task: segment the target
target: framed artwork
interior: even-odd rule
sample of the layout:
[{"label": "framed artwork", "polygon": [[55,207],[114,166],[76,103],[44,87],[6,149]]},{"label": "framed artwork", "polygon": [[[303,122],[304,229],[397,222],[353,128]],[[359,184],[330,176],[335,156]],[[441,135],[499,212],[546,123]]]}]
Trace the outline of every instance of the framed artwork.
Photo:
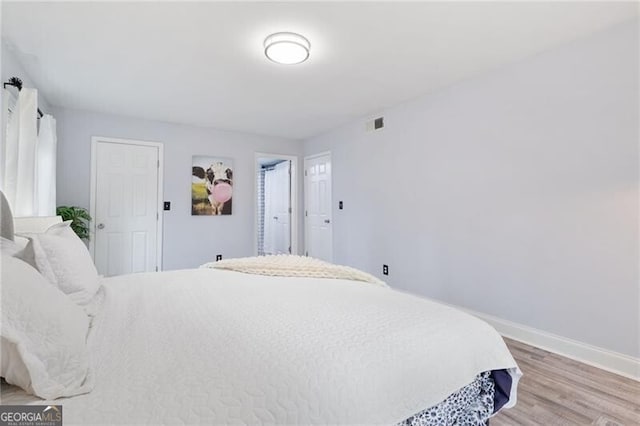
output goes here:
[{"label": "framed artwork", "polygon": [[192,215],[232,215],[233,178],[233,160],[226,158],[206,156],[192,156],[192,183],[191,187],[192,199]]}]

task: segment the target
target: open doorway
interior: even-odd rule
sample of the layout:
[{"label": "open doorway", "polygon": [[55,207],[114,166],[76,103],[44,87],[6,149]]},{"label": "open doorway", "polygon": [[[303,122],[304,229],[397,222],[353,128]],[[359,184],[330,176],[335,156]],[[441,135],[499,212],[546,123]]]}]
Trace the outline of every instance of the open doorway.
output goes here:
[{"label": "open doorway", "polygon": [[256,184],[256,214],[255,251],[257,255],[288,254],[297,254],[297,173],[297,157],[284,155],[256,153],[255,162]]}]

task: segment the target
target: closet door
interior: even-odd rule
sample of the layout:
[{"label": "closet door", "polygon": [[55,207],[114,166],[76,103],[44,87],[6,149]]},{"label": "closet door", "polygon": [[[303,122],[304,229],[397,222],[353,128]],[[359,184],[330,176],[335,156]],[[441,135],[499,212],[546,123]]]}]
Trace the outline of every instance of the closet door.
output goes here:
[{"label": "closet door", "polygon": [[94,147],[95,151],[93,201],[94,208],[92,212],[94,229],[93,239],[94,247],[94,260],[99,273],[108,276],[158,270],[159,222],[159,148],[155,146],[139,145],[132,143],[114,143],[106,141],[97,141]]},{"label": "closet door", "polygon": [[332,262],[332,229],[331,214],[332,198],[331,155],[329,153],[305,158],[305,235],[306,255],[312,257]]}]

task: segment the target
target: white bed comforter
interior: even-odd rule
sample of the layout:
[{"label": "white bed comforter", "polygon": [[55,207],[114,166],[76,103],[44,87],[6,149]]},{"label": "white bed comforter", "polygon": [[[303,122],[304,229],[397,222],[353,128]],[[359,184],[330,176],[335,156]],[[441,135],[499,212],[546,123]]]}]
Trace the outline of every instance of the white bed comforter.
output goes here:
[{"label": "white bed comforter", "polygon": [[446,306],[380,286],[345,280],[256,276],[214,269],[200,269],[115,277],[104,280],[105,299],[89,338],[96,385],[91,393],[62,400],[65,424],[394,424],[444,400],[449,394],[470,383],[482,370],[511,369],[514,380],[511,404],[515,403],[515,384],[521,373],[498,333],[489,325],[469,315]]}]

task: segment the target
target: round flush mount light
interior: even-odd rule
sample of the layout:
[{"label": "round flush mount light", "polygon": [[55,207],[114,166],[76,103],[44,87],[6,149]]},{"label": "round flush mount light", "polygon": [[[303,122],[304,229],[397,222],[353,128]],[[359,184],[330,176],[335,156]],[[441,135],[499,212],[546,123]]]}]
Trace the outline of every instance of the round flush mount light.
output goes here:
[{"label": "round flush mount light", "polygon": [[264,42],[264,52],[267,58],[276,63],[291,65],[301,63],[308,59],[310,50],[310,42],[304,37],[298,34],[290,32],[279,32],[269,35]]}]

